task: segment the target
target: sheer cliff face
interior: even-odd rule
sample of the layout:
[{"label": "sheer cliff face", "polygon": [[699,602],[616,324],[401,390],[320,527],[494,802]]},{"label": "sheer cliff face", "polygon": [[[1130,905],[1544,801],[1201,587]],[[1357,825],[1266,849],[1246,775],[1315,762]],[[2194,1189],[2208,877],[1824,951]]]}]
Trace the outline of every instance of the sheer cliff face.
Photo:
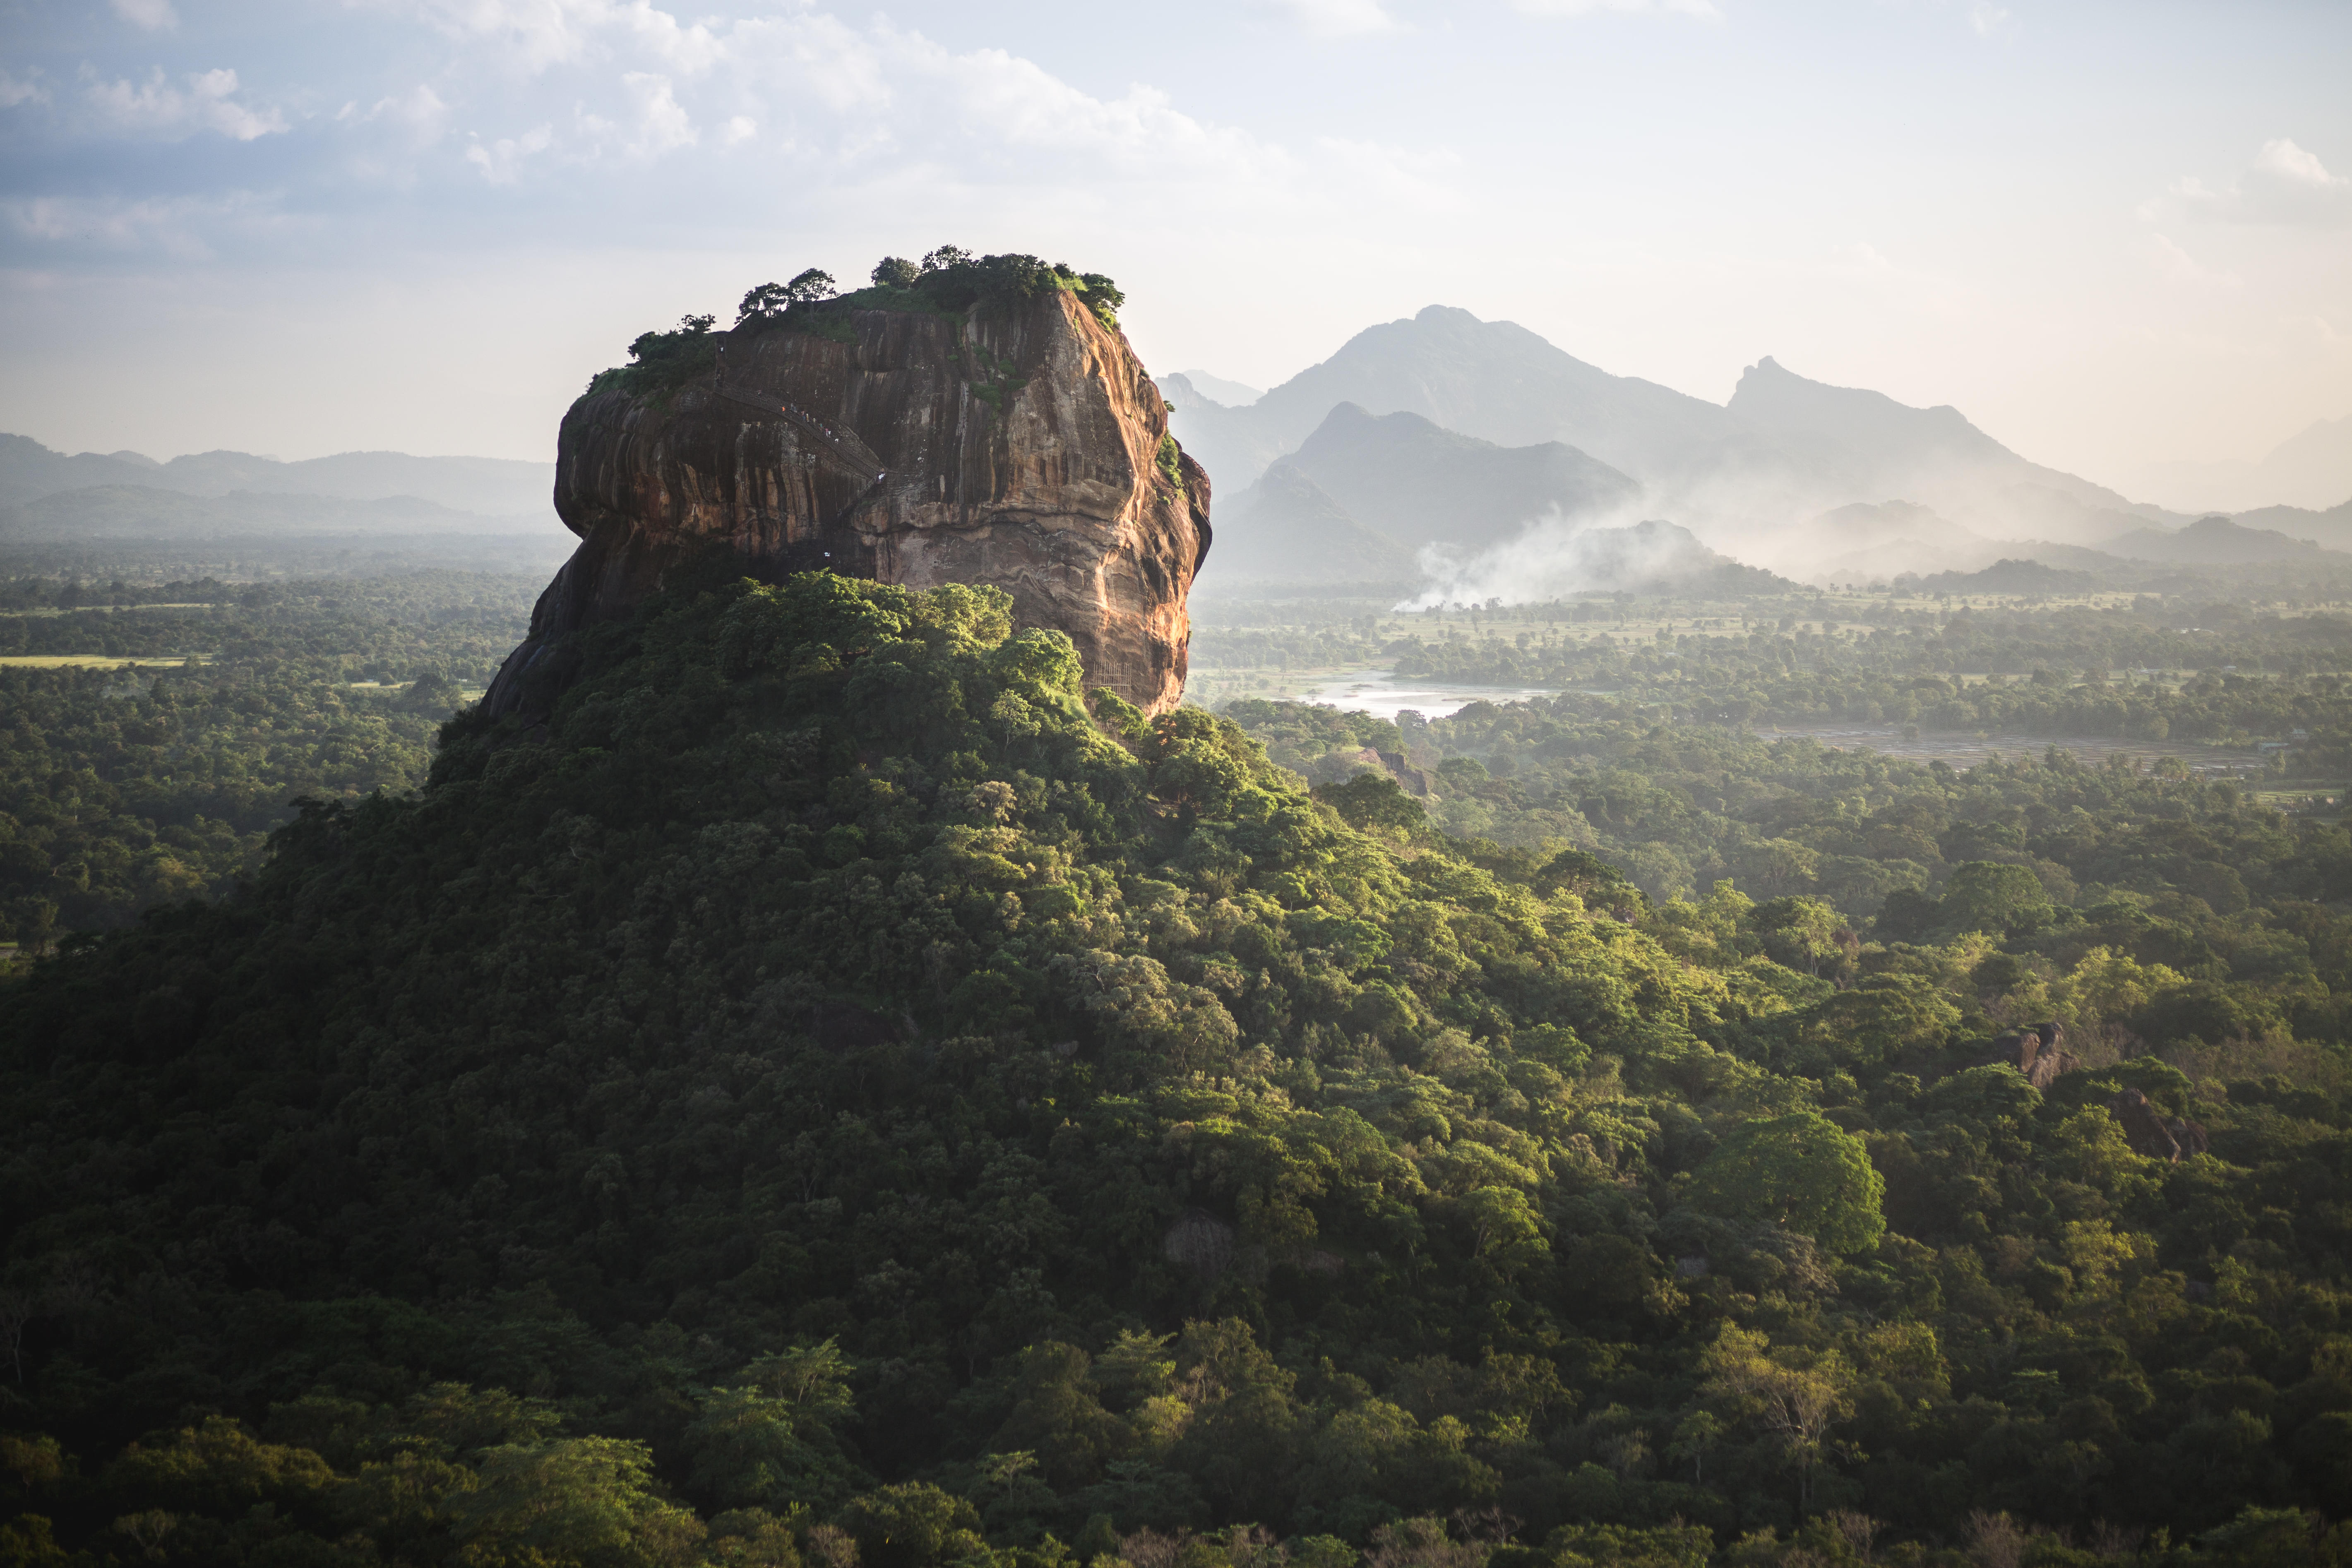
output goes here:
[{"label": "sheer cliff face", "polygon": [[1010,308],[982,306],[960,317],[871,310],[847,315],[848,341],[784,329],[729,336],[718,367],[665,395],[595,393],[575,403],[562,426],[554,504],[583,543],[540,600],[528,640],[510,657],[485,700],[495,714],[525,707],[529,671],[554,637],[594,621],[627,614],[676,565],[723,542],[741,554],[748,574],[769,577],[820,567],[913,587],[991,583],[1012,594],[1017,623],[1069,634],[1095,685],[1156,712],[1180,701],[1186,673],[1189,585],[1210,544],[1208,479],[1188,458],[1172,481],[1159,460],[1168,419],[1165,404],[1124,339],[1068,294],[1055,293]]}]

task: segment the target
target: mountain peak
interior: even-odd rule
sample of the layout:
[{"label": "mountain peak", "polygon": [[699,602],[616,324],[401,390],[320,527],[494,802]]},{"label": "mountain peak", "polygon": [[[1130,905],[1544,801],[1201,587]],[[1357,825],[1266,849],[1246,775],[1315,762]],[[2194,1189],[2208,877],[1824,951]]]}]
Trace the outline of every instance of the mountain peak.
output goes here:
[{"label": "mountain peak", "polygon": [[1822,384],[1790,371],[1768,355],[1744,372],[1727,407],[1730,413],[1755,426],[1782,434],[1832,437],[1866,446],[1923,445],[1973,457],[2013,457],[1948,405],[1922,408],[1904,405],[1882,392]]}]

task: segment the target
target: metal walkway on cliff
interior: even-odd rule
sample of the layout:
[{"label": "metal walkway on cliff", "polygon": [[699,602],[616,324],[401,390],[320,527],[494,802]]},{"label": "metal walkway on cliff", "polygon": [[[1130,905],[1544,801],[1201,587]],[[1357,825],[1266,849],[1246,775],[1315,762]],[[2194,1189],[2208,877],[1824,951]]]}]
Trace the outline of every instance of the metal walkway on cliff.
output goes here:
[{"label": "metal walkway on cliff", "polygon": [[835,427],[774,394],[742,391],[721,384],[715,389],[720,397],[768,415],[782,417],[849,469],[867,478],[866,495],[881,486],[888,477],[878,457],[852,431]]}]

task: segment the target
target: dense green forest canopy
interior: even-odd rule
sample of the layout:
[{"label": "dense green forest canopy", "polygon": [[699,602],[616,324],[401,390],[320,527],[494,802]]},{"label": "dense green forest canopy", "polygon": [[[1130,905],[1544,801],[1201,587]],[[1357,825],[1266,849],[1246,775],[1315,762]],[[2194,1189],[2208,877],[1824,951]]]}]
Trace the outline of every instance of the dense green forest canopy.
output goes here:
[{"label": "dense green forest canopy", "polygon": [[[2335,900],[2346,891],[2337,862],[2342,773],[2294,788],[2284,770],[2247,780],[2204,778],[2181,755],[2148,759],[2120,752],[2094,765],[2056,746],[2001,757],[1965,772],[1823,746],[1809,737],[1770,739],[1717,726],[1663,724],[1622,702],[1567,697],[1518,704],[1472,703],[1447,720],[1397,723],[1297,704],[1244,700],[1226,710],[1284,764],[1317,779],[1338,780],[1366,767],[1365,750],[1407,756],[1424,766],[1423,811],[1451,832],[1532,851],[1564,843],[1603,855],[1655,898],[1695,897],[1725,878],[1753,896],[1821,895],[1855,921],[1876,913],[1896,889],[1932,889],[1961,862],[1993,858],[2030,867],[2060,904],[2191,895],[2220,915],[2239,915],[2257,895]],[[2292,754],[2298,766],[2344,763],[2344,703],[2330,699],[2310,716],[2322,728]],[[2291,818],[2267,802],[2273,794],[2299,804]],[[2193,692],[2167,700],[2176,708],[2200,700]]]},{"label": "dense green forest canopy", "polygon": [[119,928],[152,905],[223,893],[260,863],[266,833],[291,819],[294,800],[404,792],[424,781],[436,730],[470,690],[479,690],[522,631],[535,585],[520,579],[434,571],[356,580],[226,584],[213,580],[94,584],[27,575],[0,584],[0,655],[160,661],[118,668],[0,666],[0,940],[36,948],[61,931]]},{"label": "dense green forest canopy", "polygon": [[[2352,1469],[2352,1085],[2338,1042],[2348,953],[2343,828],[2262,808],[2236,786],[2057,756],[1956,773],[1570,708],[1475,710],[1415,732],[1299,709],[1144,716],[1082,686],[1065,639],[1015,630],[992,590],[910,592],[824,576],[686,585],[581,640],[583,677],[538,734],[458,716],[417,794],[308,806],[238,894],[66,944],[0,998],[1,1173],[4,1551],[129,1562],[932,1564],[1535,1568],[1599,1563],[2287,1563],[2342,1552]],[[1589,787],[1551,833],[1449,837],[1429,815],[1553,761]],[[1651,877],[1630,847],[1708,836],[1811,854],[1809,891]],[[1431,806],[1370,771],[1308,786],[1267,754],[1328,757],[1352,747],[1443,752]],[[1841,857],[1910,864],[1904,887],[1850,897],[1821,875]],[[2062,1025],[2030,1077],[2014,1029]]]},{"label": "dense green forest canopy", "polygon": [[215,582],[95,586],[75,581],[26,576],[0,583],[0,658],[89,656],[163,660],[196,656],[209,663],[253,665],[299,660],[331,661],[353,679],[405,682],[430,671],[474,689],[485,684],[520,636],[542,582],[515,575],[438,571],[414,571],[373,576],[225,584]]}]

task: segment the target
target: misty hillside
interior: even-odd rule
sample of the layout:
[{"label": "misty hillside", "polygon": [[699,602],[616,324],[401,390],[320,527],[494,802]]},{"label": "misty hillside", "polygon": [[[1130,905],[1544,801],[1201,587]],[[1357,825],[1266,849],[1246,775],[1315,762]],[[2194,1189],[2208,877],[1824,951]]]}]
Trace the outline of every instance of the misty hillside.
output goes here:
[{"label": "misty hillside", "polygon": [[1303,472],[1294,458],[1276,461],[1252,487],[1219,502],[1214,547],[1196,584],[1196,595],[1243,586],[1261,588],[1279,584],[1318,588],[1360,586],[1369,591],[1405,593],[1420,580],[1411,549],[1356,519]]},{"label": "misty hillside", "polygon": [[1588,528],[1572,534],[1567,553],[1578,579],[1595,589],[1692,595],[1767,595],[1785,592],[1796,586],[1789,580],[1710,550],[1687,530],[1671,522],[1653,520],[1620,528]]},{"label": "misty hillside", "polygon": [[2352,492],[2352,414],[2341,418],[2316,421],[2281,444],[2258,461],[2175,461],[2147,465],[2140,472],[2140,482],[2188,504],[2221,510],[2242,510],[2252,504],[2267,510],[2329,508]]},{"label": "misty hillside", "polygon": [[1829,385],[1795,374],[1768,356],[1744,373],[1727,410],[1744,426],[1769,436],[1802,480],[1815,487],[1863,496],[1898,494],[1936,505],[1978,531],[2008,536],[2053,510],[2053,494],[2067,504],[2063,511],[2118,512],[2138,524],[2167,520],[2160,508],[2138,508],[2114,490],[2024,459],[1978,428],[1953,407],[1913,408],[1874,391]]},{"label": "misty hillside", "polygon": [[[1637,502],[1641,487],[1618,471],[1559,442],[1509,448],[1441,427],[1412,413],[1373,416],[1351,402],[1337,405],[1295,455],[1277,459],[1254,484],[1220,502],[1217,542],[1203,576],[1208,587],[1289,582],[1316,587],[1349,583],[1407,590],[1421,580],[1413,560],[1420,547],[1435,543],[1471,552],[1504,544],[1538,519],[1582,519]],[[1186,377],[1168,377],[1171,405],[1194,394]]]},{"label": "misty hillside", "polygon": [[1746,439],[1723,408],[1654,384],[1614,375],[1570,356],[1535,333],[1513,323],[1483,321],[1466,310],[1433,304],[1412,317],[1364,329],[1328,359],[1272,389],[1245,409],[1178,407],[1174,428],[1189,450],[1223,483],[1247,482],[1276,456],[1297,448],[1340,403],[1355,403],[1374,413],[1414,413],[1445,428],[1509,447],[1563,441],[1630,475],[1654,482]]},{"label": "misty hillside", "polygon": [[1263,389],[1219,376],[1204,370],[1194,369],[1172,374],[1160,379],[1163,392],[1171,382],[1181,381],[1192,395],[1228,407],[1244,406],[1256,401],[1263,394]]},{"label": "misty hillside", "polygon": [[2091,572],[2052,567],[2035,560],[2003,558],[1989,567],[1971,573],[1945,572],[1920,579],[1914,591],[1927,594],[1975,595],[2056,595],[2091,592],[2103,585],[2098,574]]},{"label": "misty hillside", "polygon": [[1877,502],[1855,502],[1829,510],[1782,532],[1750,542],[1748,552],[1811,580],[1868,582],[1908,572],[1971,571],[1990,563],[2004,552],[1998,544],[1958,524],[1929,507],[1900,500]]},{"label": "misty hillside", "polygon": [[[1525,328],[1434,305],[1415,316],[1360,331],[1329,358],[1239,407],[1214,399],[1189,374],[1163,378],[1176,435],[1222,485],[1249,484],[1281,455],[1300,453],[1307,473],[1359,518],[1418,539],[1374,512],[1409,504],[1426,520],[1445,485],[1426,462],[1418,464],[1425,489],[1406,503],[1361,481],[1352,491],[1341,475],[1314,461],[1307,449],[1336,409],[1350,405],[1372,416],[1412,415],[1443,431],[1514,449],[1560,444],[1644,487],[1647,506],[1680,519],[1741,559],[1809,577],[1829,568],[1853,574],[1979,568],[2004,553],[1996,542],[2034,540],[2099,548],[2118,536],[2187,522],[2188,519],[2013,453],[1952,407],[1912,408],[1877,392],[1813,382],[1768,357],[1748,369],[1728,405],[1720,406],[1638,378],[1616,376],[1575,358]],[[1895,499],[1930,510],[1943,521],[1936,536],[1857,542],[1814,537],[1802,519]],[[1494,534],[1485,530],[1448,532],[1448,542],[1475,548]],[[1462,491],[1459,501],[1475,514],[1489,504],[1486,495]],[[1411,427],[1398,425],[1381,434],[1401,439]]]},{"label": "misty hillside", "polygon": [[2177,564],[2222,566],[2320,558],[2337,554],[2311,541],[2293,538],[2273,530],[2250,528],[2223,517],[2209,516],[2176,532],[2141,531],[2109,542],[2105,547],[2111,552],[2135,559]]},{"label": "misty hillside", "polygon": [[2329,549],[2352,550],[2352,499],[2320,511],[2294,506],[2273,506],[2239,513],[2231,520],[2245,528],[2277,531],[2292,538],[2311,540]]},{"label": "misty hillside", "polygon": [[23,436],[0,435],[0,506],[14,506],[60,491],[98,487],[131,486],[218,498],[240,491],[305,495],[364,500],[404,496],[486,516],[544,516],[551,512],[553,464],[472,457],[419,457],[394,452],[353,452],[291,462],[228,450],[186,455],[162,463],[137,452],[61,454]]},{"label": "misty hillside", "polygon": [[1442,427],[1413,413],[1374,416],[1354,403],[1343,403],[1335,408],[1289,460],[1356,517],[1409,548],[1436,542],[1476,549],[1512,536],[1531,521],[1547,515],[1580,516],[1637,503],[1641,487],[1619,471],[1559,441],[1509,447]]},{"label": "misty hillside", "polygon": [[53,493],[0,511],[0,542],[68,542],[89,540],[164,540],[282,534],[560,533],[552,515],[489,517],[403,495],[368,500],[301,494],[260,494],[239,491],[215,498],[141,485],[103,485]]},{"label": "misty hillside", "polygon": [[1714,551],[1686,529],[1670,521],[1652,520],[1626,526],[1597,527],[1562,521],[1541,522],[1516,538],[1467,560],[1438,551],[1423,558],[1434,580],[1418,597],[1419,607],[1543,601],[1594,592],[1695,595],[1702,597],[1780,595],[1797,586],[1789,579]]},{"label": "misty hillside", "polygon": [[[1189,374],[1162,378],[1174,431],[1216,479],[1250,484],[1287,453],[1320,495],[1303,515],[1322,518],[1329,504],[1409,549],[1437,542],[1475,553],[1503,544],[1536,518],[1641,503],[1681,519],[1731,559],[1812,581],[1875,580],[1924,573],[1972,574],[2007,558],[2135,576],[2124,560],[2196,568],[2284,563],[2314,549],[2304,538],[2352,546],[2352,503],[2326,514],[2275,508],[2233,532],[2202,525],[2175,532],[2188,519],[2015,454],[1949,405],[1915,409],[1878,392],[1814,382],[1767,357],[1748,368],[1726,407],[1596,369],[1522,328],[1437,306],[1356,334],[1335,355],[1240,407],[1210,397]],[[1261,523],[1297,511],[1295,483],[1284,503],[1263,511]],[[2095,555],[2108,566],[2055,559],[2069,550]]]},{"label": "misty hillside", "polygon": [[2162,531],[2185,524],[2191,520],[2143,506],[2126,510],[2117,498],[2104,495],[2089,499],[2058,487],[2036,482],[2009,486],[2000,493],[1996,516],[2010,537],[2042,539],[2096,547],[2126,534],[2153,528]]}]

